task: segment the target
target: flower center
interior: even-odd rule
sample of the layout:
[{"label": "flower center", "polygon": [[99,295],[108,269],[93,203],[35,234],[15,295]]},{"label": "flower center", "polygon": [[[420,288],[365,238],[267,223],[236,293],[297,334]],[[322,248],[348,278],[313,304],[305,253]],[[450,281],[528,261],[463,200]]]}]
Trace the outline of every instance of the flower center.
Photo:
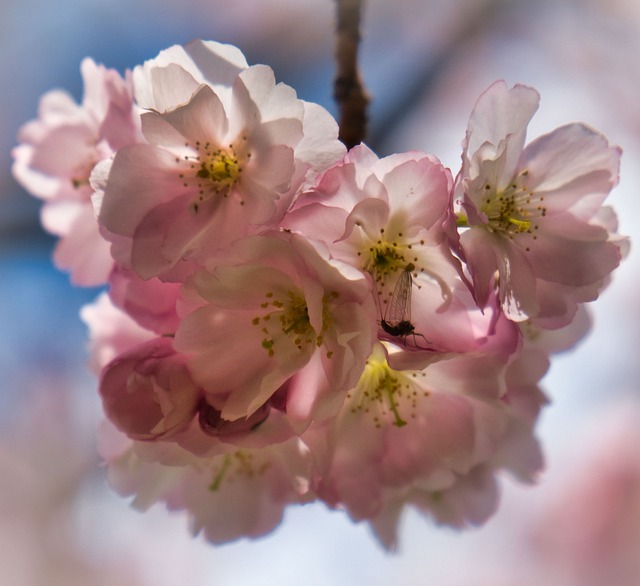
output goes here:
[{"label": "flower center", "polygon": [[231,187],[240,179],[241,168],[238,160],[234,153],[219,149],[211,152],[206,154],[209,155],[201,162],[200,167],[196,174],[197,177],[208,180],[220,190]]},{"label": "flower center", "polygon": [[376,427],[380,428],[390,416],[393,426],[402,427],[409,422],[400,415],[400,409],[414,411],[417,405],[417,401],[420,396],[428,396],[429,392],[421,388],[413,378],[426,375],[419,371],[396,371],[389,366],[383,351],[380,347],[376,347],[367,362],[363,373],[356,387],[348,393],[347,400],[351,402],[351,413],[363,412],[368,413],[373,411],[373,420]]},{"label": "flower center", "polygon": [[[369,273],[375,281],[378,296],[384,306],[393,300],[398,281],[406,273],[409,283],[413,285],[413,278],[423,273],[432,274],[421,263],[415,252],[415,248],[426,245],[423,239],[413,243],[407,243],[403,241],[403,234],[399,232],[396,239],[387,239],[384,228],[379,230],[379,238],[370,243],[368,247],[358,252],[358,256],[364,257],[363,270]],[[381,306],[381,318],[385,314]]]},{"label": "flower center", "polygon": [[305,299],[295,293],[289,292],[289,302],[285,310],[281,312],[279,319],[282,327],[282,331],[286,334],[292,333],[304,336],[315,332],[311,326],[309,319],[308,310]]},{"label": "flower center", "polygon": [[213,470],[213,476],[212,481],[208,488],[212,492],[217,492],[220,488],[223,482],[231,482],[239,480],[252,480],[261,476],[270,466],[269,462],[265,461],[257,463],[253,453],[246,450],[239,450],[233,453],[217,457]]},{"label": "flower center", "polygon": [[389,276],[394,274],[399,271],[403,271],[409,263],[417,263],[419,259],[411,249],[417,246],[425,244],[423,240],[413,243],[408,243],[404,242],[403,234],[399,232],[395,239],[388,239],[385,233],[385,228],[380,228],[378,239],[372,239],[367,247],[357,252],[357,255],[364,258],[363,265],[363,269],[374,277],[376,283],[383,283]]},{"label": "flower center", "polygon": [[526,234],[533,235],[533,239],[537,239],[536,232],[539,227],[537,219],[546,215],[547,209],[543,204],[544,196],[538,196],[525,185],[521,183],[528,173],[525,169],[516,177],[512,183],[500,192],[495,191],[489,183],[484,186],[486,194],[482,199],[481,210],[488,218],[487,227],[491,232],[499,233],[511,239],[520,234]]},{"label": "flower center", "polygon": [[378,282],[385,280],[390,275],[396,273],[396,271],[401,270],[408,264],[401,246],[394,242],[388,242],[379,240],[369,248],[363,267],[365,271],[369,272]]},{"label": "flower center", "polygon": [[309,310],[304,296],[299,292],[290,290],[281,298],[277,298],[272,291],[265,294],[265,300],[260,307],[268,311],[260,317],[255,317],[252,321],[253,325],[261,327],[261,331],[264,335],[261,344],[270,356],[274,356],[278,345],[285,340],[295,345],[299,351],[313,350],[324,343],[323,333],[330,327],[332,320],[329,309],[329,302],[337,297],[337,293],[328,294],[323,297],[322,304],[322,324],[320,333],[317,333],[311,323],[309,316]]},{"label": "flower center", "polygon": [[[227,148],[217,147],[208,142],[202,143],[198,141],[193,145],[186,143],[185,147],[195,150],[196,155],[185,155],[184,160],[189,164],[189,172],[183,172],[179,174],[185,188],[196,189],[196,195],[190,203],[190,208],[193,213],[197,213],[201,204],[215,196],[219,195],[226,198],[232,187],[238,183],[241,179],[244,163],[250,159],[252,153],[239,154],[235,146],[231,143]],[[245,202],[241,197],[239,202],[242,206]],[[246,137],[242,137],[242,142],[246,141]],[[243,153],[243,147],[239,151]]]}]

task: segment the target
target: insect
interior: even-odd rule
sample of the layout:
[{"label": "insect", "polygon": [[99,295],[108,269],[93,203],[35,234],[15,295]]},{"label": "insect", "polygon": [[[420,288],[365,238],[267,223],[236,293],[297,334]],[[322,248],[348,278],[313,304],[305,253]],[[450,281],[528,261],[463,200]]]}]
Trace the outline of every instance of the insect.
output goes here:
[{"label": "insect", "polygon": [[415,342],[415,337],[420,337],[427,341],[424,335],[415,332],[415,326],[412,324],[410,316],[411,310],[411,297],[413,282],[412,273],[415,269],[414,263],[408,263],[400,275],[385,309],[384,315],[380,324],[383,330],[391,336],[403,339],[405,344],[407,336],[413,336]]}]

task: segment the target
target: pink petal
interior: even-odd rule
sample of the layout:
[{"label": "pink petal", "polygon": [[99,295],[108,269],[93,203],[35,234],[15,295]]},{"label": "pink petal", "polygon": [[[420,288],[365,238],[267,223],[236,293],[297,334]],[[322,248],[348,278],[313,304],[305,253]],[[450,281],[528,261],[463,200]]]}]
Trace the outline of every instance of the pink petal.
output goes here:
[{"label": "pink petal", "polygon": [[502,141],[507,140],[503,172],[503,177],[512,177],[515,173],[516,166],[525,142],[527,125],[538,107],[539,95],[537,91],[532,88],[518,84],[509,90],[504,81],[499,81],[494,84],[481,95],[471,115],[468,127],[465,152],[470,159],[484,144],[488,143],[497,149]]},{"label": "pink petal", "polygon": [[173,200],[181,191],[181,184],[175,162],[175,155],[161,148],[149,145],[132,145],[119,150],[112,165],[100,211],[99,221],[111,232],[126,236],[133,236],[137,227],[147,213],[158,205]]}]

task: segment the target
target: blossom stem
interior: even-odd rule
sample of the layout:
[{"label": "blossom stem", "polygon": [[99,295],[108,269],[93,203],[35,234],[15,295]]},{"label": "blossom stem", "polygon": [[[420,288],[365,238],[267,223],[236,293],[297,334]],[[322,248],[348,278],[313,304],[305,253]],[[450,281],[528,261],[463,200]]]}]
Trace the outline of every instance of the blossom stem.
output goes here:
[{"label": "blossom stem", "polygon": [[348,148],[355,146],[363,141],[366,137],[368,96],[362,82],[357,62],[360,33],[359,29],[362,0],[337,0],[336,38],[335,55],[337,70],[334,82],[334,97],[340,109],[339,138]]}]

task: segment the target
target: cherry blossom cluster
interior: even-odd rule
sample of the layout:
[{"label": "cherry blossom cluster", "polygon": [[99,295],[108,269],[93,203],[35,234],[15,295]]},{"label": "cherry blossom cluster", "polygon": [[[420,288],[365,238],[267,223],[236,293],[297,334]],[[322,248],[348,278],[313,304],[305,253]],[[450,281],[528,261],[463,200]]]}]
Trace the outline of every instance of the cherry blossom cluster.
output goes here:
[{"label": "cherry blossom cluster", "polygon": [[539,386],[553,353],[574,345],[590,326],[583,303],[595,300],[626,251],[627,241],[616,234],[616,214],[602,203],[617,182],[620,150],[587,125],[568,124],[526,145],[526,127],[538,106],[539,94],[531,87],[496,82],[478,99],[464,136],[461,167],[455,176],[434,155],[413,151],[380,158],[363,144],[346,152],[333,117],[319,105],[302,101],[264,65],[249,66],[237,47],[199,40],[167,50],[123,76],[88,59],[81,64],[85,90],[81,105],[60,90],[43,96],[38,118],[22,127],[14,154],[14,176],[35,196],[43,199],[42,225],[59,238],[53,259],[80,286],[108,285],[96,302],[81,311],[90,329],[92,359],[106,418],[99,440],[113,486],[142,509],[158,502],[189,512],[194,532],[203,531],[213,543],[271,532],[289,504],[319,501],[371,526],[384,546],[393,547],[402,510],[410,506],[431,516],[437,523],[460,527],[485,521],[497,508],[497,474],[504,470],[523,482],[533,482],[544,462],[533,428],[546,399]]}]

